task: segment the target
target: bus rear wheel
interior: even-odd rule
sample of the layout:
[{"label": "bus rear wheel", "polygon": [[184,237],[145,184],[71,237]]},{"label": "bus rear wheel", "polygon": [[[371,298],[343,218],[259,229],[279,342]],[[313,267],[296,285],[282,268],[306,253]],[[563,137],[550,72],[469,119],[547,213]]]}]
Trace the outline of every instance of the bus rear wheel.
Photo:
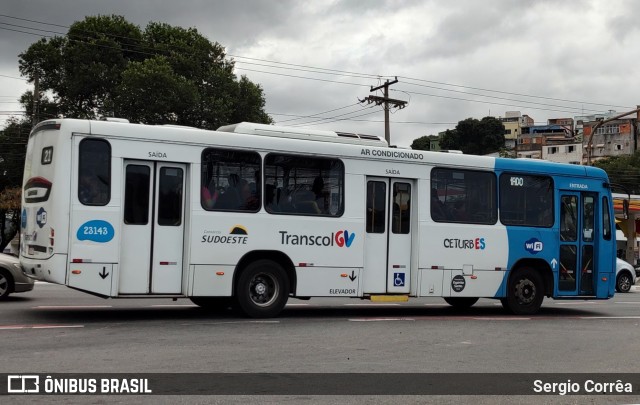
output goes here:
[{"label": "bus rear wheel", "polygon": [[504,307],[512,313],[518,315],[531,315],[537,313],[541,307],[544,296],[544,286],[540,275],[533,268],[523,268],[516,271],[510,279],[506,299],[500,299]]},{"label": "bus rear wheel", "polygon": [[469,308],[477,302],[479,298],[473,297],[444,297],[444,300],[450,305],[455,308],[464,309]]},{"label": "bus rear wheel", "polygon": [[255,318],[267,318],[277,316],[285,306],[288,299],[289,291],[289,280],[287,274],[281,265],[271,260],[263,259],[251,263],[243,270],[238,279],[235,288],[236,299],[239,307],[247,316]]}]

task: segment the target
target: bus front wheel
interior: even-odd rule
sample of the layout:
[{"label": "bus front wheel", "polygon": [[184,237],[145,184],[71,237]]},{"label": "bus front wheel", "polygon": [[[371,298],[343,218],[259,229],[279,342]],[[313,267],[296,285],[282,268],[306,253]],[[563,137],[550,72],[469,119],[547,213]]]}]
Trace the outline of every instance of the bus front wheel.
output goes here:
[{"label": "bus front wheel", "polygon": [[444,297],[444,300],[450,305],[455,308],[462,309],[470,308],[472,306],[477,302],[479,298],[473,297]]},{"label": "bus front wheel", "polygon": [[541,307],[544,296],[544,286],[541,277],[538,272],[531,268],[523,268],[516,271],[511,278],[508,286],[507,297],[501,300],[504,307],[515,315],[531,315],[537,313]]},{"label": "bus front wheel", "polygon": [[285,306],[288,299],[289,291],[289,281],[286,273],[282,266],[272,260],[262,259],[251,263],[243,270],[238,279],[235,287],[236,299],[239,307],[247,316],[255,318],[267,318],[277,316]]}]

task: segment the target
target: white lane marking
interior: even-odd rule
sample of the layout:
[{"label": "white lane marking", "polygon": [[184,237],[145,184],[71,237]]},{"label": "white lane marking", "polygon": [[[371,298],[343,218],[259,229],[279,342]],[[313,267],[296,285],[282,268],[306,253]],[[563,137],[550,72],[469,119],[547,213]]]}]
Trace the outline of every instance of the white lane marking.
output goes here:
[{"label": "white lane marking", "polygon": [[361,307],[374,306],[399,306],[402,304],[394,303],[371,303],[369,304],[342,304],[345,306],[357,306]]},{"label": "white lane marking", "polygon": [[445,307],[449,306],[449,305],[445,303],[441,304],[432,304],[426,303],[428,304],[423,304],[423,306],[427,306],[440,307]]},{"label": "white lane marking", "polygon": [[269,320],[265,320],[263,321],[232,321],[220,322],[198,323],[185,323],[181,325],[183,326],[202,325],[217,325],[238,324],[245,324],[249,323],[256,324],[279,324],[280,322],[281,321]]},{"label": "white lane marking", "polygon": [[480,320],[501,321],[515,321],[530,320],[533,318],[521,317],[481,317],[483,318],[478,317],[476,318],[471,318],[474,320]]},{"label": "white lane marking", "polygon": [[5,326],[0,326],[0,330],[8,330],[29,329],[47,329],[70,328],[83,328],[85,325],[7,325]]},{"label": "white lane marking", "polygon": [[599,305],[603,303],[601,302],[588,301],[584,301],[582,302],[554,302],[555,305],[584,305],[597,304]]},{"label": "white lane marking", "polygon": [[615,302],[615,304],[640,304],[640,302],[636,302],[622,301],[617,301],[619,302]]},{"label": "white lane marking", "polygon": [[303,303],[297,303],[293,304],[286,304],[286,306],[308,306],[311,304]]},{"label": "white lane marking", "polygon": [[579,319],[587,320],[592,319],[598,320],[601,319],[640,319],[640,316],[593,316],[591,317],[580,317]]},{"label": "white lane marking", "polygon": [[114,306],[108,305],[88,305],[82,306],[72,305],[64,306],[66,305],[63,305],[59,306],[41,306],[31,307],[34,309],[82,309],[103,308],[111,308]]},{"label": "white lane marking", "polygon": [[348,321],[355,322],[377,322],[396,321],[415,321],[415,319],[411,318],[355,318],[353,319],[348,319]]},{"label": "white lane marking", "polygon": [[150,307],[198,307],[197,305],[193,304],[153,304],[155,305],[150,305]]}]

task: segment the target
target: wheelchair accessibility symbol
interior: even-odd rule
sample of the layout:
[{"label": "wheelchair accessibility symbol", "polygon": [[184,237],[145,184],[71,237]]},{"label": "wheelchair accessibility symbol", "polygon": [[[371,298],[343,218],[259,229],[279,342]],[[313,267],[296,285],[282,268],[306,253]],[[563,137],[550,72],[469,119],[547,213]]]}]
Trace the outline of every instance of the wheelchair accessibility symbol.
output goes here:
[{"label": "wheelchair accessibility symbol", "polygon": [[404,286],[405,284],[405,273],[394,273],[394,285],[395,287]]}]

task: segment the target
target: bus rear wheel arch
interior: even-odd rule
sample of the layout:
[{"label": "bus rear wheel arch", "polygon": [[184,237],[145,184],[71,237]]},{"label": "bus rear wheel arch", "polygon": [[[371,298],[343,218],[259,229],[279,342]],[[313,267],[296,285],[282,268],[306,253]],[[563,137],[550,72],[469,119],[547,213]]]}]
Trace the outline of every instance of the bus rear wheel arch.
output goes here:
[{"label": "bus rear wheel arch", "polygon": [[542,276],[535,269],[528,267],[516,269],[509,279],[506,298],[500,300],[502,304],[509,312],[518,315],[531,315],[538,312],[542,304],[545,294],[545,287]]},{"label": "bus rear wheel arch", "polygon": [[474,297],[444,297],[445,302],[455,308],[460,309],[465,309],[469,308],[475,304],[480,298]]},{"label": "bus rear wheel arch", "polygon": [[231,297],[190,297],[190,300],[196,305],[197,305],[208,312],[216,313],[217,312],[223,312],[231,306],[232,302]]},{"label": "bus rear wheel arch", "polygon": [[253,318],[267,318],[277,316],[285,306],[289,296],[290,282],[287,273],[284,269],[278,262],[268,259],[261,259],[252,262],[242,269],[235,284],[235,298],[239,308],[246,315]]}]

